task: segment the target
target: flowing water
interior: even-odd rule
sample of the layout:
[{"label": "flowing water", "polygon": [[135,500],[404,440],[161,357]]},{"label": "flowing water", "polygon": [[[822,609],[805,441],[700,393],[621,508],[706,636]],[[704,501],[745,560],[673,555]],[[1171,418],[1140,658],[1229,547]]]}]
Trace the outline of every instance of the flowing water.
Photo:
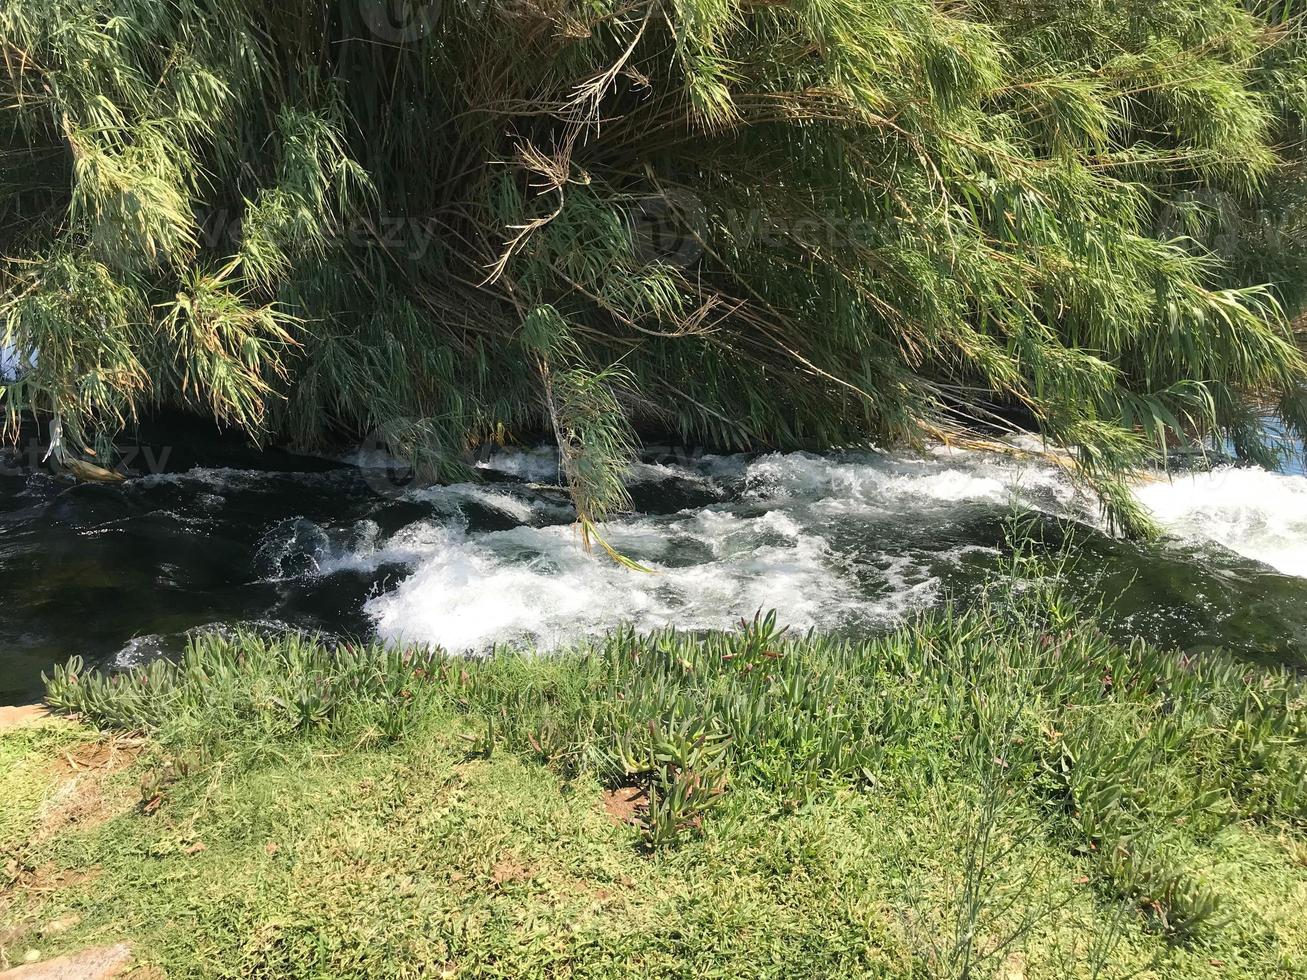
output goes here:
[{"label": "flowing water", "polygon": [[581,551],[549,450],[501,452],[480,464],[477,482],[423,488],[380,456],[331,461],[273,453],[231,459],[227,467],[199,467],[175,458],[168,470],[113,485],[75,485],[50,476],[11,453],[0,465],[0,702],[32,697],[42,671],[73,654],[120,667],[178,649],[196,628],[309,629],[333,635],[423,642],[479,652],[496,643],[531,643],[547,649],[627,621],[641,627],[721,628],[769,607],[790,625],[853,632],[882,629],[950,598],[964,603],[1005,561],[1013,513],[1033,512],[1050,549],[1069,536],[1076,563],[1071,582],[1086,598],[1107,600],[1118,631],[1190,650],[1220,645],[1261,661],[1307,663],[1307,475],[1228,467],[1144,483],[1137,492],[1168,532],[1152,545],[1119,541],[1101,532],[1096,508],[1051,464],[941,448],[919,456],[871,454],[656,457],[633,467],[634,512],[605,526],[611,545],[653,570],[637,573]]}]

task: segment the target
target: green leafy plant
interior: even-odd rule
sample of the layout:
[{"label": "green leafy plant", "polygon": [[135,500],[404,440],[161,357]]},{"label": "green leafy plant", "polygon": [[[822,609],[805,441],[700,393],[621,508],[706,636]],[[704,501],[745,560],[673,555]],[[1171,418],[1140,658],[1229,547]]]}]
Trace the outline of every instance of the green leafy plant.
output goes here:
[{"label": "green leafy plant", "polygon": [[1117,4],[910,0],[553,4],[442,2],[399,30],[372,3],[160,3],[153,0],[9,0],[0,11],[3,190],[0,202],[0,344],[22,370],[0,383],[8,431],[30,413],[47,421],[54,455],[71,468],[112,464],[114,439],[142,412],[162,407],[203,412],[259,438],[313,448],[370,435],[435,477],[466,473],[468,445],[528,433],[554,434],[584,536],[625,502],[624,467],[642,430],[727,448],[912,444],[1022,423],[1075,452],[1069,464],[1123,529],[1149,528],[1122,477],[1148,458],[1227,437],[1242,457],[1268,462],[1276,455],[1257,420],[1264,408],[1300,434],[1307,428],[1306,367],[1291,325],[1306,283],[1301,126],[1307,114],[1307,47],[1294,4],[1212,0]]}]

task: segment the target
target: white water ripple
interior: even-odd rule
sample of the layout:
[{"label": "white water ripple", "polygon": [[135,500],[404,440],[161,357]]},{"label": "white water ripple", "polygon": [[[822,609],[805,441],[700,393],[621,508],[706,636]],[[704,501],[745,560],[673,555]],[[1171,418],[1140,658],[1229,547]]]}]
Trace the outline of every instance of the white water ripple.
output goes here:
[{"label": "white water ripple", "polygon": [[796,627],[884,623],[934,599],[938,583],[906,559],[892,573],[897,580],[884,598],[866,597],[838,567],[838,561],[823,536],[803,529],[779,510],[752,517],[705,508],[665,522],[649,518],[614,522],[606,529],[613,547],[639,557],[651,571],[635,573],[601,557],[585,555],[571,526],[526,527],[469,536],[453,528],[432,545],[413,573],[395,589],[368,602],[366,608],[383,638],[438,644],[454,650],[483,649],[495,643],[530,643],[546,650],[575,640],[578,634],[603,632],[623,622],[644,630],[673,625],[686,629],[728,628],[759,609],[784,608],[788,623]]},{"label": "white water ripple", "polygon": [[1307,477],[1278,474],[1254,467],[1222,467],[1208,472],[1186,475],[1139,488],[1135,494],[1167,531],[1178,540],[1193,545],[1214,543],[1291,575],[1307,578]]},{"label": "white water ripple", "polygon": [[[1032,459],[1021,461],[988,453],[940,448],[922,456],[774,454],[757,457],[710,457],[638,466],[636,482],[676,481],[708,490],[709,503],[669,515],[636,515],[610,522],[604,530],[614,548],[645,563],[651,573],[632,572],[602,557],[585,555],[556,498],[534,494],[519,483],[480,490],[470,486],[416,492],[411,499],[478,502],[509,515],[522,525],[505,530],[470,531],[467,521],[440,514],[324,562],[323,572],[396,563],[412,570],[398,585],[368,600],[365,609],[383,638],[437,644],[455,650],[483,650],[496,643],[531,643],[545,650],[629,622],[641,630],[673,625],[688,629],[725,628],[760,609],[777,608],[795,629],[883,626],[943,599],[943,583],[930,569],[986,548],[948,545],[926,554],[889,541],[878,547],[875,529],[911,522],[927,530],[948,527],[969,515],[997,515],[1017,506],[1098,525],[1095,503],[1073,485],[1062,468]],[[1292,575],[1307,577],[1307,479],[1250,468],[1227,468],[1139,486],[1137,497],[1163,525],[1172,544],[1191,553],[1225,549]],[[550,452],[503,453],[484,464],[485,469],[535,482],[550,479]]]}]

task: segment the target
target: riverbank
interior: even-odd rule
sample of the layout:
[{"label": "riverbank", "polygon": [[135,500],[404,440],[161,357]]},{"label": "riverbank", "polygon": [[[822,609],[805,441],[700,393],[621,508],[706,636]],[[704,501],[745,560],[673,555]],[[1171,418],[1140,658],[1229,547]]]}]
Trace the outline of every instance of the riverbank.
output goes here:
[{"label": "riverbank", "polygon": [[543,659],[516,653],[472,661],[414,650],[326,649],[306,639],[199,639],[179,666],[158,662],[127,676],[61,671],[50,684],[50,701],[84,720],[23,726],[0,735],[3,954],[8,962],[130,941],[141,963],[168,976],[779,976],[783,975],[1297,977],[1307,966],[1307,837],[1304,833],[1303,683],[1284,671],[1117,644],[1050,593],[955,615],[943,610],[888,635],[857,642],[784,634],[771,619],[708,635],[618,633],[595,645]]}]

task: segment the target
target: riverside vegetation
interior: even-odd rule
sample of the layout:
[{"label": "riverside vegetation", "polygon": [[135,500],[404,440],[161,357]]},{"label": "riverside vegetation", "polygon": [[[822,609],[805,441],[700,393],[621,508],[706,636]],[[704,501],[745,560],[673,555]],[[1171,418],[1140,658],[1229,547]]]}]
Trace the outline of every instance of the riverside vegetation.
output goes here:
[{"label": "riverside vegetation", "polygon": [[259,439],[314,448],[367,435],[441,478],[461,471],[467,445],[517,432],[552,432],[583,529],[626,503],[622,474],[638,432],[647,428],[722,449],[904,444],[1013,418],[1078,451],[1078,469],[1122,528],[1145,531],[1149,523],[1118,478],[1147,455],[1227,437],[1242,457],[1273,462],[1258,413],[1272,411],[1298,436],[1307,428],[1306,367],[1287,320],[1301,306],[1307,50],[1298,0],[783,0],[598,0],[302,0],[8,0],[1,8],[0,344],[9,430],[30,413],[44,420],[52,458],[84,476],[113,465],[113,437],[147,410],[196,410]]},{"label": "riverside vegetation", "polygon": [[[1243,458],[1274,465],[1266,412],[1292,437],[1307,434],[1307,365],[1290,322],[1303,306],[1307,32],[1298,0],[626,0],[394,3],[387,0],[5,0],[0,9],[0,408],[5,436],[36,423],[50,460],[80,476],[110,478],[119,438],[150,413],[197,412],[258,442],[321,450],[369,438],[435,479],[467,474],[469,445],[551,433],[583,536],[628,505],[626,468],[645,431],[723,450],[917,444],[1012,424],[1043,432],[1121,530],[1151,529],[1124,480],[1144,459],[1222,442]],[[555,656],[501,650],[483,659],[301,636],[199,635],[181,659],[111,674],[71,662],[48,679],[48,701],[81,719],[0,734],[0,965],[120,938],[169,976],[485,976],[1298,977],[1307,973],[1304,683],[1291,671],[1119,642],[1064,597],[1056,571],[1025,565],[967,610],[938,610],[883,636],[790,635],[767,613],[729,633],[617,632]]]},{"label": "riverside vegetation", "polygon": [[[83,725],[20,729],[1,736],[4,954],[127,938],[170,975],[259,976],[819,976],[1298,977],[1307,969],[1307,743],[1307,685],[1292,672],[1114,642],[1064,597],[1058,578],[1027,564],[969,612],[936,611],[887,635],[857,640],[789,634],[768,614],[724,634],[616,633],[549,658],[505,650],[478,660],[422,649],[326,645],[309,637],[199,636],[180,660],[107,675],[71,662],[48,679],[48,702],[79,714]],[[126,769],[101,781],[100,818],[60,823],[59,759],[81,759],[96,730],[140,733]],[[40,923],[76,912],[70,931],[42,940]]]}]

